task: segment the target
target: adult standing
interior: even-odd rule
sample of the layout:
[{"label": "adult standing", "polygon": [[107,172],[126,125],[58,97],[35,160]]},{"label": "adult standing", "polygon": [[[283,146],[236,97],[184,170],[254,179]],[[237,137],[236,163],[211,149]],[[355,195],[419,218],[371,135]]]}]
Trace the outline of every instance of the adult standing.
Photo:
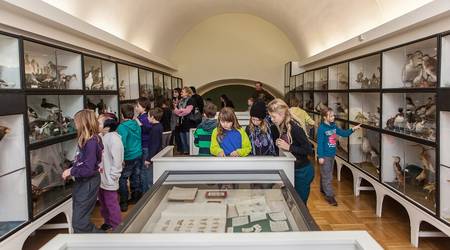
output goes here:
[{"label": "adult standing", "polygon": [[190,90],[191,89],[193,94],[191,98],[193,98],[195,102],[199,112],[202,114],[203,114],[204,105],[204,101],[202,97],[196,93],[196,88],[192,86],[190,86]]},{"label": "adult standing", "polygon": [[264,102],[267,103],[274,99],[274,97],[266,91],[263,88],[263,84],[260,82],[256,82],[255,85],[255,91],[253,95],[252,94],[253,99],[255,102],[259,100]]},{"label": "adult standing", "polygon": [[[174,107],[174,112],[177,116],[181,118],[180,134],[181,144],[181,150],[183,154],[189,154],[189,132],[191,128],[196,128],[201,121],[201,113],[196,113],[196,109],[197,109],[195,100],[192,98],[193,94],[192,90],[188,87],[184,87],[181,92],[181,99],[177,107]],[[200,115],[198,120],[198,114]]]},{"label": "adult standing", "polygon": [[233,108],[235,108],[233,102],[224,94],[223,93],[220,97],[221,103],[221,108],[228,107],[235,109]]}]

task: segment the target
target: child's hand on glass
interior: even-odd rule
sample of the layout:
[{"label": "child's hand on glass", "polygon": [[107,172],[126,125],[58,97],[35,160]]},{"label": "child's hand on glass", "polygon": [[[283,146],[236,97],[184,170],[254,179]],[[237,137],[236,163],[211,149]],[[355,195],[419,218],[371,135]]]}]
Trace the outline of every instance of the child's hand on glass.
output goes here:
[{"label": "child's hand on glass", "polygon": [[71,168],[64,170],[62,174],[62,177],[65,181],[69,176],[70,178],[71,173],[70,175],[71,171]]},{"label": "child's hand on glass", "polygon": [[144,163],[146,167],[149,167],[151,164],[151,162],[146,160]]},{"label": "child's hand on glass", "polygon": [[280,138],[276,140],[276,143],[277,147],[285,151],[289,151],[290,146],[287,142],[282,139],[281,140]]},{"label": "child's hand on glass", "polygon": [[324,158],[319,158],[319,164],[323,165],[324,163]]},{"label": "child's hand on glass", "polygon": [[235,157],[239,157],[240,156],[238,152],[236,150],[232,152],[231,151],[230,156]]},{"label": "child's hand on glass", "polygon": [[358,124],[358,125],[353,127],[352,130],[354,131],[360,129],[362,124]]},{"label": "child's hand on glass", "polygon": [[225,157],[225,155],[223,151],[222,151],[216,156],[221,157]]}]

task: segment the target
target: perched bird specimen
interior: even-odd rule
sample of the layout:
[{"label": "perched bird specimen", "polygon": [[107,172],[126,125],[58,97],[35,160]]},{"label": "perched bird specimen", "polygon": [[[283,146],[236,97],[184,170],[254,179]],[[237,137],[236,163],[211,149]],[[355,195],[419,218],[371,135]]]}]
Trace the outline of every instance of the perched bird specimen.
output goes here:
[{"label": "perched bird specimen", "polygon": [[0,125],[0,141],[8,134],[11,132],[10,128],[9,128],[5,126]]},{"label": "perched bird specimen", "polygon": [[402,159],[398,156],[394,156],[393,158],[394,158],[393,166],[396,176],[396,181],[398,184],[398,188],[399,188],[405,184],[405,181],[402,168],[400,164],[401,160]]},{"label": "perched bird specimen", "polygon": [[46,98],[42,98],[42,101],[40,106],[48,111],[48,112],[53,113],[58,113],[56,112],[60,111],[57,105],[47,102]]}]

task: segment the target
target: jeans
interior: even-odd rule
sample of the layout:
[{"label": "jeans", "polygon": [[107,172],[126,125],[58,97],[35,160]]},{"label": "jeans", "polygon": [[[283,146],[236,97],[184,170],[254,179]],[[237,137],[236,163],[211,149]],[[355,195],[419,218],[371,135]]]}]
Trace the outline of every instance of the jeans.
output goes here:
[{"label": "jeans", "polygon": [[99,231],[91,221],[91,216],[95,206],[100,185],[101,179],[99,174],[96,174],[95,176],[83,178],[76,178],[76,180],[72,192],[73,208],[72,225],[75,233],[94,233]]},{"label": "jeans", "polygon": [[152,164],[148,165],[143,164],[148,157],[149,155],[149,149],[147,148],[143,148],[143,163],[141,171],[141,187],[142,193],[144,193],[148,191],[151,187],[153,183],[153,171]]},{"label": "jeans", "polygon": [[104,223],[110,225],[114,229],[120,224],[122,220],[121,215],[121,211],[120,211],[118,195],[117,191],[113,191],[107,190],[100,188],[98,196],[98,198],[100,205],[100,212],[102,216],[104,219]]},{"label": "jeans", "polygon": [[333,157],[323,157],[324,161],[324,164],[320,166],[320,171],[321,175],[320,180],[320,190],[324,192],[327,197],[334,197],[334,193],[332,184],[333,176],[334,162],[335,158]]},{"label": "jeans", "polygon": [[182,152],[185,153],[189,153],[189,132],[180,132],[180,136],[182,148]]},{"label": "jeans", "polygon": [[304,203],[306,205],[310,192],[310,185],[312,182],[314,178],[314,169],[311,163],[308,163],[308,165],[298,168],[295,169],[295,189]]},{"label": "jeans", "polygon": [[122,171],[119,181],[119,185],[120,203],[127,203],[129,195],[127,183],[128,179],[130,179],[130,184],[131,194],[132,198],[138,197],[142,194],[141,185],[141,176],[142,160],[142,156],[132,160],[125,160],[125,165]]}]

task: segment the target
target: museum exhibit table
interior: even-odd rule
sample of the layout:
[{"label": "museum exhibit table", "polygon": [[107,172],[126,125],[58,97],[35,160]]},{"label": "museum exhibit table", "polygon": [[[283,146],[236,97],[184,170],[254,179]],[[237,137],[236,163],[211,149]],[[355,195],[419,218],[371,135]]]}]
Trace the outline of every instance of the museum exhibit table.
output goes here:
[{"label": "museum exhibit table", "polygon": [[153,166],[153,181],[156,182],[161,175],[166,171],[171,171],[202,170],[213,170],[217,171],[224,170],[283,170],[290,181],[294,186],[295,157],[291,153],[282,151],[279,156],[259,156],[237,157],[227,157],[183,156],[174,156],[174,146],[167,146],[152,158]]}]

